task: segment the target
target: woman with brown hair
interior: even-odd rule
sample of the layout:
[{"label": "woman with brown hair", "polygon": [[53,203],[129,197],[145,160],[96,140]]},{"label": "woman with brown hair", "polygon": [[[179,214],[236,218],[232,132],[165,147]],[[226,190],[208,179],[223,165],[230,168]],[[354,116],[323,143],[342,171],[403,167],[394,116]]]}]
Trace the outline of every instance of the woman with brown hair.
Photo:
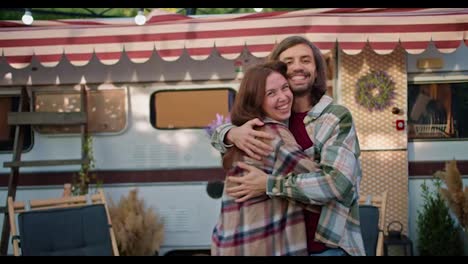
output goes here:
[{"label": "woman with brown hair", "polygon": [[[291,114],[293,96],[287,80],[287,65],[278,61],[254,66],[246,72],[242,81],[231,112],[232,125],[240,126],[251,119],[258,118],[264,122],[263,126],[257,129],[273,135],[275,139],[265,142],[275,150],[260,161],[251,158],[236,146],[231,148],[223,155],[223,166],[228,176],[243,176],[244,172],[236,163],[240,161],[250,164],[269,174],[274,178],[293,172],[298,173],[308,172],[316,170],[316,163],[305,154],[288,129],[287,122]],[[239,203],[233,198],[227,195],[225,190],[234,183],[226,182],[222,199],[221,213],[212,235],[212,255],[263,256],[298,255],[308,255],[303,209],[319,212],[320,208],[310,204],[306,205],[293,200],[263,195]]]}]

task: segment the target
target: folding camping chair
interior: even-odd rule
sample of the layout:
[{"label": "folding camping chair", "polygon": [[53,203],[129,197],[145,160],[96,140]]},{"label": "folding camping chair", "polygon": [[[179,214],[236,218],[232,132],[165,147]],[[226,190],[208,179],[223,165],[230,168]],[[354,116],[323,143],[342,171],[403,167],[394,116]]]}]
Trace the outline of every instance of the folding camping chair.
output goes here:
[{"label": "folding camping chair", "polygon": [[[92,195],[72,196],[50,199],[24,201],[13,201],[12,197],[8,197],[8,205],[11,237],[15,256],[56,256],[65,255],[80,256],[84,255],[93,256],[111,255],[118,256],[119,254],[115,237],[112,227],[108,209],[103,191],[99,190],[97,194]],[[18,222],[19,232],[17,234],[16,222],[16,214]]]},{"label": "folding camping chair", "polygon": [[383,256],[384,242],[384,234],[383,232],[385,224],[386,209],[387,197],[387,191],[385,191],[379,195],[361,195],[359,202],[359,210],[360,214],[361,230],[365,248],[366,255],[371,256]]}]

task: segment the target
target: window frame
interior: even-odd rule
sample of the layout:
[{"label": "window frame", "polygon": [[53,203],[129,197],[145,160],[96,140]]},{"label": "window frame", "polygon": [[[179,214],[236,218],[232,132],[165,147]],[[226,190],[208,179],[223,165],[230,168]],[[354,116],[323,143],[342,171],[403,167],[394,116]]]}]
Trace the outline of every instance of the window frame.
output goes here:
[{"label": "window frame", "polygon": [[[129,126],[130,110],[129,106],[130,104],[130,97],[129,86],[125,84],[120,85],[116,83],[95,84],[89,83],[91,84],[84,84],[86,89],[87,93],[91,91],[114,90],[124,90],[125,97],[124,102],[124,107],[125,124],[121,130],[114,132],[92,132],[88,130],[88,134],[95,136],[118,135],[123,134],[127,130]],[[63,91],[80,93],[81,83],[76,85],[56,85],[38,86],[32,87],[32,94],[36,95],[36,92],[46,92],[55,93]],[[47,133],[41,132],[35,125],[33,127],[34,132],[47,137],[66,137],[70,136],[74,137],[80,134],[80,132],[60,133]],[[33,96],[31,104],[35,106],[36,101],[36,97]],[[88,128],[89,126],[89,118],[88,120]]]},{"label": "window frame", "polygon": [[[34,145],[34,133],[30,126],[25,128],[25,136],[23,144],[23,148],[21,152],[23,154],[31,151]],[[4,87],[0,88],[0,97],[17,97],[18,103],[16,103],[18,106],[21,95],[21,91],[22,87],[15,86],[13,87]],[[16,126],[13,126],[10,128],[12,132],[10,141],[2,143],[8,146],[11,144],[11,149],[0,149],[0,154],[12,154],[14,151],[14,139]],[[30,106],[31,106],[31,98],[28,98]],[[15,109],[11,109],[12,112]],[[31,87],[27,87],[27,89],[29,88]],[[29,139],[28,141],[27,136]],[[29,138],[28,136],[29,133]]]},{"label": "window frame", "polygon": [[[407,78],[407,99],[409,102],[409,86],[412,85],[437,84],[456,83],[468,83],[468,71],[463,71],[451,72],[437,72],[415,73],[408,73]],[[468,141],[468,137],[450,138],[410,138],[407,131],[407,138],[408,142],[439,142],[462,141]],[[407,120],[409,120],[409,113],[406,113]],[[409,104],[406,110],[404,111],[408,111]]]},{"label": "window frame", "polygon": [[[176,92],[199,91],[204,91],[211,90],[209,91],[218,90],[227,90],[229,94],[229,92],[233,92],[234,96],[232,102],[228,103],[228,109],[229,113],[232,108],[234,102],[234,98],[236,97],[238,90],[232,86],[228,84],[220,84],[210,87],[206,86],[200,87],[194,87],[191,85],[185,85],[188,87],[180,88],[174,88],[176,87],[157,89],[151,92],[149,98],[149,120],[150,124],[154,129],[170,131],[171,130],[194,129],[201,130],[206,128],[204,127],[175,127],[171,128],[167,127],[157,127],[156,124],[157,123],[155,115],[156,115],[156,110],[154,110],[155,102],[156,98],[156,94],[162,92]],[[215,116],[212,117],[215,118]]]}]

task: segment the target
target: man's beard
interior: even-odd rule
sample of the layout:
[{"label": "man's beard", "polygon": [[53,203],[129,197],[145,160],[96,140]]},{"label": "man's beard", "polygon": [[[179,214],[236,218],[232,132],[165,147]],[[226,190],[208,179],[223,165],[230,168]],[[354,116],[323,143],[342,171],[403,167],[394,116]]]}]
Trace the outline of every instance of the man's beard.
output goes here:
[{"label": "man's beard", "polygon": [[312,82],[309,82],[305,87],[301,87],[297,89],[291,89],[294,96],[297,97],[302,97],[310,94],[313,88],[314,84],[313,80]]}]

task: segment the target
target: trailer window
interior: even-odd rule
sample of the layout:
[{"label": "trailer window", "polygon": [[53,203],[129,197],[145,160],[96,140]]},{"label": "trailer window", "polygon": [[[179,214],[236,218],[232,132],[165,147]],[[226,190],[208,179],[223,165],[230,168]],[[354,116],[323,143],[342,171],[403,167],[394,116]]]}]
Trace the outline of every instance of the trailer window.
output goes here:
[{"label": "trailer window", "polygon": [[438,83],[408,84],[408,137],[411,139],[443,139],[468,138],[468,123],[465,122],[468,109],[468,82],[455,82],[451,83]]},{"label": "trailer window", "polygon": [[193,90],[186,90],[158,91],[152,94],[150,105],[151,124],[158,129],[171,129],[194,128],[204,128],[215,118],[217,113],[228,117],[235,95],[235,91],[231,88],[217,88],[215,89]]},{"label": "trailer window", "polygon": [[[123,89],[104,89],[106,90],[88,91],[87,94],[88,132],[92,133],[98,133],[109,132],[113,133],[121,131],[125,128],[127,120],[126,109],[126,91]],[[81,111],[80,91],[55,91],[53,92],[35,92],[35,111],[40,112],[77,112]],[[37,132],[47,134],[80,133],[80,126],[60,126],[43,125],[36,126]]]},{"label": "trailer window", "polygon": [[[2,96],[0,99],[0,151],[12,151],[13,149],[15,126],[8,125],[8,112],[18,112],[19,98],[18,96]],[[32,143],[32,135],[31,130],[29,126],[25,126],[25,131],[23,145],[23,150],[26,150],[30,148]]]}]

